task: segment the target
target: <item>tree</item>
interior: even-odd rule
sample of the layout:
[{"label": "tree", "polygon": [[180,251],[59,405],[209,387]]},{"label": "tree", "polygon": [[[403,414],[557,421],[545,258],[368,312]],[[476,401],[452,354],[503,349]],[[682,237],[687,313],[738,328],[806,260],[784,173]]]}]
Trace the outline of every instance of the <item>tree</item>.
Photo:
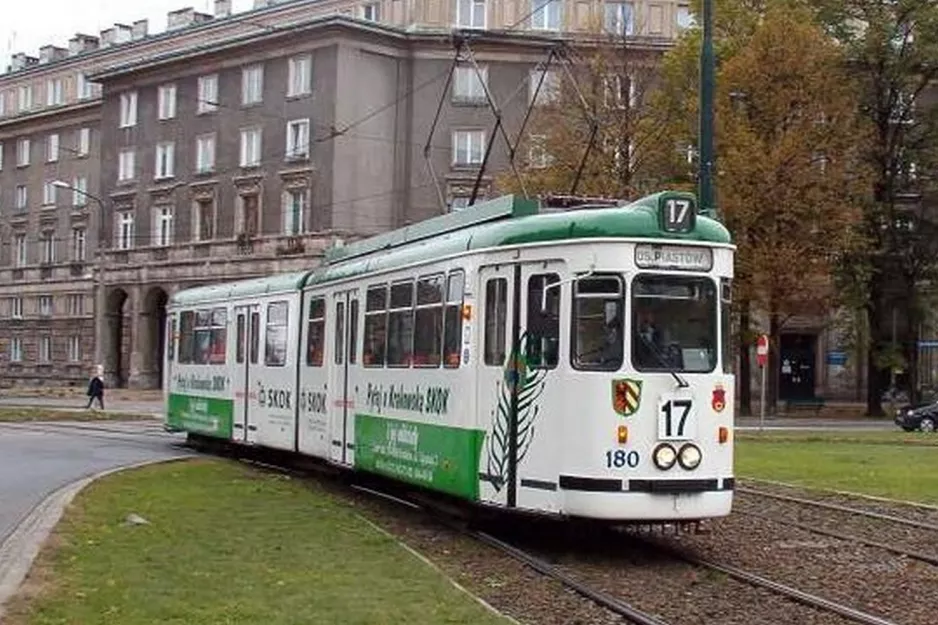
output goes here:
[{"label": "tree", "polygon": [[870,247],[845,259],[842,275],[844,284],[855,293],[865,315],[868,336],[867,361],[867,410],[869,415],[882,415],[882,392],[891,385],[893,371],[900,368],[908,371],[904,385],[913,399],[918,393],[918,339],[927,304],[923,285],[938,277],[938,240],[935,236],[934,206],[937,180],[932,173],[938,165],[938,109],[935,105],[935,82],[938,78],[938,5],[932,0],[815,0],[818,17],[829,33],[843,45],[851,69],[860,81],[860,107],[873,129],[873,136],[863,157],[872,170],[872,201],[864,206],[863,225]]},{"label": "tree", "polygon": [[[795,1],[744,2],[720,4],[723,15],[715,25],[717,55],[720,60],[717,81],[717,204],[738,245],[734,297],[739,330],[741,414],[750,413],[749,355],[754,336],[749,327],[752,312],[766,314],[771,342],[768,397],[770,410],[777,398],[779,336],[787,321],[797,315],[826,316],[839,301],[840,293],[832,277],[839,261],[859,248],[862,240],[851,225],[859,221],[860,207],[867,184],[858,153],[866,135],[855,102],[855,91],[838,48]],[[664,112],[669,120],[670,141],[693,145],[696,135],[697,61],[698,33],[680,43],[664,64],[664,83],[652,109]],[[683,113],[683,121],[674,122],[675,113]]]}]

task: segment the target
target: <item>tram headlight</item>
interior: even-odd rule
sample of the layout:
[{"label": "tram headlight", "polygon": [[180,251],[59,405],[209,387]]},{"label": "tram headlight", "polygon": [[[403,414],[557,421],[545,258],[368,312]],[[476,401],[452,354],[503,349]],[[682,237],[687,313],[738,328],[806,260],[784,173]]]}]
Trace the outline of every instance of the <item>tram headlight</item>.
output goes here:
[{"label": "tram headlight", "polygon": [[702,459],[702,455],[701,451],[696,445],[688,443],[683,446],[677,456],[678,461],[683,468],[689,470],[697,469]]},{"label": "tram headlight", "polygon": [[667,443],[663,443],[658,445],[653,452],[653,460],[656,466],[662,470],[667,470],[673,467],[677,459],[677,453],[673,447]]}]

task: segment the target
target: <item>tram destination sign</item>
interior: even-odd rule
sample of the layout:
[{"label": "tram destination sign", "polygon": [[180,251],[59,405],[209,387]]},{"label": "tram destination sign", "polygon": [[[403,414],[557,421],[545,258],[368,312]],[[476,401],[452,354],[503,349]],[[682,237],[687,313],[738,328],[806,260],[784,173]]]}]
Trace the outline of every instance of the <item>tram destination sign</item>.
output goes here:
[{"label": "tram destination sign", "polygon": [[712,269],[713,263],[712,249],[708,248],[661,245],[642,244],[635,247],[635,260],[637,267],[645,269],[667,269],[697,271],[708,271]]}]

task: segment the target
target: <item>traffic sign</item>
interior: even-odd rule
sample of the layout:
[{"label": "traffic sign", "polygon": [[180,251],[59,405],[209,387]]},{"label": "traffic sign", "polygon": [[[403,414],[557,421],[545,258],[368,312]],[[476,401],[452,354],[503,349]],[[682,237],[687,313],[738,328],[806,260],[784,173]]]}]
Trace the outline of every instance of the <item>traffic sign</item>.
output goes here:
[{"label": "traffic sign", "polygon": [[767,362],[769,347],[769,343],[768,336],[764,334],[760,334],[757,340],[757,348],[756,353],[758,366],[765,367]]}]

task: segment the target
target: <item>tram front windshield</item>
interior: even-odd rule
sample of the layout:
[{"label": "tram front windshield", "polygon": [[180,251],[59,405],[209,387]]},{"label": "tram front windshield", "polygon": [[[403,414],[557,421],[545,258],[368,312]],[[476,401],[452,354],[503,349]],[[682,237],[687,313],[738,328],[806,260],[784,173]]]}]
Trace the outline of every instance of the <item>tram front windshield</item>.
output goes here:
[{"label": "tram front windshield", "polygon": [[717,293],[715,284],[710,278],[644,274],[636,277],[632,284],[632,364],[638,371],[668,371],[692,373],[712,372],[717,362]]}]

